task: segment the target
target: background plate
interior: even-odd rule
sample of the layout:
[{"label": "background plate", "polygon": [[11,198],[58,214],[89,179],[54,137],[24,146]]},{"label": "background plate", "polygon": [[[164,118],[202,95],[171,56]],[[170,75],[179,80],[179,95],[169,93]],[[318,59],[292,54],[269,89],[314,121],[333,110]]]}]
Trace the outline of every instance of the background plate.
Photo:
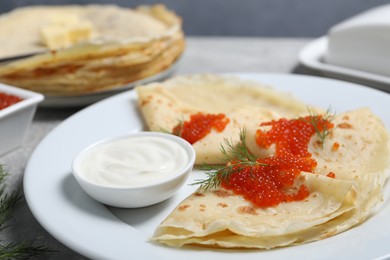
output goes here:
[{"label": "background plate", "polygon": [[[92,259],[213,259],[221,259],[228,260],[243,257],[248,260],[253,259],[321,259],[371,259],[378,258],[390,253],[390,216],[389,187],[386,187],[385,201],[377,213],[360,225],[336,236],[320,241],[297,246],[265,251],[257,250],[220,250],[203,248],[173,249],[147,241],[157,226],[182,199],[192,192],[195,188],[187,185],[170,199],[154,206],[132,210],[109,208],[91,199],[78,185],[71,173],[71,163],[76,154],[86,146],[100,139],[143,130],[143,122],[137,108],[135,91],[131,90],[99,102],[79,112],[66,120],[46,136],[34,151],[26,167],[24,178],[24,193],[28,204],[33,214],[43,227],[58,240],[70,248]],[[235,74],[240,77],[259,81],[273,86],[277,89],[290,92],[307,103],[327,108],[331,106],[336,113],[365,106],[370,107],[384,122],[390,130],[390,95],[376,90],[346,82],[307,76],[272,74]],[[188,183],[199,177],[198,172],[193,172],[189,179]]]}]

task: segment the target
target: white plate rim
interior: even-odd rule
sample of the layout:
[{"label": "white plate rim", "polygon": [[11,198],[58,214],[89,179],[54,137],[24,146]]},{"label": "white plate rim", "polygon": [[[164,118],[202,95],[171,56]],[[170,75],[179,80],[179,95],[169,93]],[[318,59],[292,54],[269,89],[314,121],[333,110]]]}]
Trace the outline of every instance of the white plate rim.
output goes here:
[{"label": "white plate rim", "polygon": [[[354,257],[354,259],[372,259],[387,255],[390,250],[386,247],[390,240],[390,225],[381,226],[382,221],[386,221],[390,213],[390,206],[387,202],[380,212],[360,226],[338,235],[324,240],[299,246],[266,251],[250,251],[246,252],[209,250],[189,250],[175,249],[153,245],[144,239],[145,234],[121,221],[105,207],[89,198],[85,195],[74,199],[75,194],[62,194],[65,184],[75,183],[68,176],[70,172],[70,159],[78,152],[80,148],[101,138],[105,135],[118,135],[132,131],[140,131],[143,123],[135,121],[140,119],[138,115],[128,111],[123,111],[135,97],[134,91],[130,90],[97,103],[77,113],[66,120],[49,133],[34,150],[26,167],[23,181],[25,198],[33,214],[40,224],[52,235],[61,242],[73,250],[90,258],[113,259],[127,259],[132,256],[138,259],[148,257],[158,257],[162,259],[171,259],[173,255],[177,257],[185,257],[189,259],[196,259],[200,256],[204,259],[235,259],[239,256],[244,256],[249,259],[257,259],[262,256],[271,259],[300,258],[304,255],[309,256],[313,259],[326,259],[333,257],[344,259]],[[319,90],[323,90],[319,105],[324,106],[332,100],[340,105],[335,107],[339,112],[362,106],[369,106],[384,120],[386,127],[390,130],[390,116],[383,112],[390,109],[390,96],[380,91],[351,83],[316,77],[299,75],[277,74],[239,73],[235,75],[245,79],[256,80],[273,86],[277,89],[290,92],[308,102],[318,96]],[[103,126],[100,134],[86,136],[76,137],[75,123],[85,122],[84,127],[96,128],[84,119],[92,116],[101,117],[95,113],[104,111],[110,108],[119,118],[112,117],[107,119],[118,123],[117,127]],[[355,250],[363,243],[373,250]],[[369,232],[369,239],[358,234],[362,229]],[[122,124],[125,119],[120,116],[135,116],[136,118]],[[55,154],[51,151],[56,147],[62,147]],[[68,202],[72,199],[80,205],[72,205]],[[66,137],[71,137],[78,140],[70,142]],[[356,243],[352,251],[351,247],[352,243]],[[349,99],[344,98],[349,93]]]},{"label": "white plate rim", "polygon": [[[349,78],[387,85],[390,85],[390,78],[388,77],[371,73],[357,70],[349,68],[338,66],[324,62],[324,58],[326,54],[328,42],[329,40],[327,36],[323,36],[312,41],[303,47],[298,54],[298,58],[301,63],[306,66],[310,68],[334,75],[343,76],[347,79],[349,76]],[[378,87],[383,90],[390,90],[390,86],[382,86]]]}]

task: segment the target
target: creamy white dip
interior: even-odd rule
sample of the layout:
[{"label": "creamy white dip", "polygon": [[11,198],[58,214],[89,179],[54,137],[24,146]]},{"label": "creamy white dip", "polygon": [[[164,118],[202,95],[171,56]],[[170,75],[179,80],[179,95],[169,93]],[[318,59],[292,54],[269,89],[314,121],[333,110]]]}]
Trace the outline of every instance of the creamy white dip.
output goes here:
[{"label": "creamy white dip", "polygon": [[179,144],[171,140],[157,137],[141,136],[137,137],[131,137],[124,139],[119,139],[97,145],[90,148],[85,155],[80,165],[80,173],[87,179],[97,184],[116,187],[135,187],[147,185],[155,183],[164,179],[168,179],[183,170],[189,160],[189,156],[185,149]]}]

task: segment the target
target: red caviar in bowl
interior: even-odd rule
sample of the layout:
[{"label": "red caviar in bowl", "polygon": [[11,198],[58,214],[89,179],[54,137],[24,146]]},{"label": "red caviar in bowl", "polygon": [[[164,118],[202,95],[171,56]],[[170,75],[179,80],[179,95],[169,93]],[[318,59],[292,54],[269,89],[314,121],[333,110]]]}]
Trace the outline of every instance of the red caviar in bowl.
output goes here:
[{"label": "red caviar in bowl", "polygon": [[186,121],[181,124],[179,124],[173,128],[173,134],[177,135],[188,141],[188,142],[192,144],[198,141],[203,138],[210,133],[212,129],[216,130],[218,132],[222,132],[230,120],[223,114],[208,114],[198,113],[190,116],[190,120]]},{"label": "red caviar in bowl", "polygon": [[23,99],[17,96],[1,92],[0,93],[0,110],[10,106],[19,102]]}]

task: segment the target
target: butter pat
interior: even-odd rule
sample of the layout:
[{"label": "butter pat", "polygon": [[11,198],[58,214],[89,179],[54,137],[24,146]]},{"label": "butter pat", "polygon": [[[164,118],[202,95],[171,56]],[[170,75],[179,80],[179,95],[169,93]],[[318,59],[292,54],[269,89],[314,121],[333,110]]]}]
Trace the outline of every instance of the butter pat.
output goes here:
[{"label": "butter pat", "polygon": [[353,17],[331,28],[328,33],[328,47],[324,62],[335,65],[349,68],[385,76],[390,76],[390,5],[386,5],[372,9]]},{"label": "butter pat", "polygon": [[93,26],[91,22],[73,15],[66,15],[61,15],[53,16],[48,24],[41,29],[41,33],[42,43],[46,46],[51,49],[64,48],[85,40],[92,38],[93,32]]}]

